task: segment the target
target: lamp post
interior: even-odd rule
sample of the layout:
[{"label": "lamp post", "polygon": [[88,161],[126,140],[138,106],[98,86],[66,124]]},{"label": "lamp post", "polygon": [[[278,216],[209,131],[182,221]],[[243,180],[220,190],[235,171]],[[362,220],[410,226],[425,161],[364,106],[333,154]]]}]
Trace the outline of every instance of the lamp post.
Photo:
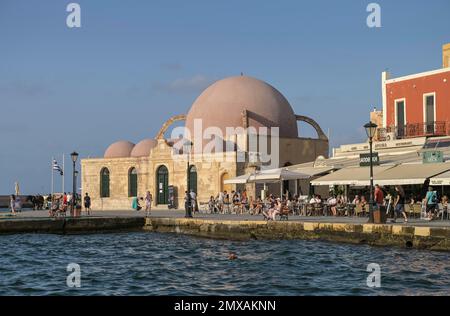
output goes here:
[{"label": "lamp post", "polygon": [[375,136],[376,128],[377,130],[377,126],[374,122],[370,122],[364,125],[366,132],[366,133],[369,139],[370,167],[370,189],[369,210],[369,222],[373,222],[374,221],[373,214],[373,206],[374,202],[373,189],[374,185],[373,184],[373,156],[372,158],[373,152],[373,137]]},{"label": "lamp post", "polygon": [[78,157],[78,153],[74,151],[74,152],[71,153],[71,157],[73,164],[73,182],[72,201],[72,212],[75,212],[75,207],[76,189],[76,162]]},{"label": "lamp post", "polygon": [[192,203],[190,193],[190,163],[189,159],[190,153],[193,145],[193,141],[188,140],[184,143],[183,148],[184,146],[183,150],[186,154],[187,160],[187,204],[185,217],[192,217],[192,210],[191,212]]}]

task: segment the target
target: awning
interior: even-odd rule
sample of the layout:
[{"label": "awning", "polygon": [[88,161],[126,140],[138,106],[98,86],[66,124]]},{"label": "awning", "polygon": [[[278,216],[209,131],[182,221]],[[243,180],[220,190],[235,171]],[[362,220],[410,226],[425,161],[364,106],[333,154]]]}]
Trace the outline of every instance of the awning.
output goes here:
[{"label": "awning", "polygon": [[298,172],[288,170],[285,168],[279,168],[277,169],[271,169],[259,171],[255,173],[251,173],[243,175],[233,178],[225,180],[223,184],[243,184],[251,182],[261,183],[278,182],[284,180],[309,179],[310,175]]},{"label": "awning", "polygon": [[430,185],[439,186],[441,185],[448,186],[450,185],[450,171],[448,171],[446,172],[441,174],[434,177],[430,179]]},{"label": "awning", "polygon": [[263,170],[251,175],[249,181],[252,182],[262,183],[267,182],[278,182],[284,180],[288,180],[309,179],[310,175],[298,172],[288,170],[287,168],[279,168],[276,169]]},{"label": "awning", "polygon": [[[370,185],[370,167],[347,167],[331,173],[325,176],[316,179],[310,182],[314,186],[329,185],[339,185],[362,186],[366,186]],[[374,178],[380,173],[388,169],[394,167],[391,165],[384,166],[374,166],[373,168]]]},{"label": "awning", "polygon": [[383,172],[374,177],[374,183],[381,185],[406,185],[423,184],[425,180],[441,174],[445,172],[450,170],[450,163],[432,163],[428,164],[404,164],[398,165]]},{"label": "awning", "polygon": [[301,173],[306,174],[312,177],[325,174],[333,170],[338,169],[333,166],[319,167],[299,167],[291,166],[286,168],[288,169],[288,170]]},{"label": "awning", "polygon": [[244,184],[248,183],[248,180],[250,176],[250,174],[246,174],[237,177],[225,180],[224,179],[224,184]]}]

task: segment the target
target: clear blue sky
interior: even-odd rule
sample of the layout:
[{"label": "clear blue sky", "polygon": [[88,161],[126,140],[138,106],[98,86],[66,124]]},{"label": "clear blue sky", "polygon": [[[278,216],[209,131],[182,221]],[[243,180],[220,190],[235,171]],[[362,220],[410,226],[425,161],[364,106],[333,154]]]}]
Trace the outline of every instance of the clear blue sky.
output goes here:
[{"label": "clear blue sky", "polygon": [[[23,193],[46,192],[50,190],[50,158],[76,150],[83,156],[101,156],[110,143],[122,139],[137,142],[143,138],[154,137],[163,122],[172,115],[186,113],[198,94],[212,81],[242,72],[268,82],[280,90],[290,102],[296,113],[312,116],[326,130],[331,129],[331,146],[364,140],[364,132],[361,127],[367,120],[372,106],[381,106],[380,76],[387,67],[396,76],[441,68],[441,45],[450,41],[450,0],[412,0],[378,1],[382,9],[382,29],[369,29],[366,25],[366,5],[372,1],[353,0],[333,1],[190,0],[168,1],[78,1],[82,11],[82,28],[70,30],[66,25],[66,5],[72,1],[46,1],[0,0],[0,194],[12,194],[15,180],[19,180]],[[302,134],[311,135],[306,127]],[[65,182],[70,182],[69,171]]]}]

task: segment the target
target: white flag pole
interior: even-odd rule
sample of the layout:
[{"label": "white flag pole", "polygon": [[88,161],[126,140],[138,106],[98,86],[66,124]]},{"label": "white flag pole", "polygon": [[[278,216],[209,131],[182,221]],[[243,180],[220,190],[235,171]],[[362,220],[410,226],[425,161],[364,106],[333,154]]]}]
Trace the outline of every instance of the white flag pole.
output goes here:
[{"label": "white flag pole", "polygon": [[64,183],[65,175],[65,156],[63,153],[63,168],[62,183],[62,193],[66,192],[65,191],[65,185],[64,187],[65,181]]},{"label": "white flag pole", "polygon": [[54,180],[53,173],[54,173],[53,169],[53,165],[54,157],[52,157],[51,164],[51,194],[53,199],[54,185]]}]

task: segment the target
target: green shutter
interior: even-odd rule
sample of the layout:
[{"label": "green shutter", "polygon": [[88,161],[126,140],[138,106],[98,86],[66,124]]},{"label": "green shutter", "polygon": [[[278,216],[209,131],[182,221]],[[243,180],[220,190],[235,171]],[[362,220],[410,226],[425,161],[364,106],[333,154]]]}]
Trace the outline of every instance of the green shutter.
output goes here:
[{"label": "green shutter", "polygon": [[101,197],[104,198],[110,197],[110,187],[109,170],[105,168],[103,168],[101,174],[101,187],[100,189]]},{"label": "green shutter", "polygon": [[129,174],[129,196],[132,197],[137,197],[138,193],[137,174],[136,169],[132,168]]}]

